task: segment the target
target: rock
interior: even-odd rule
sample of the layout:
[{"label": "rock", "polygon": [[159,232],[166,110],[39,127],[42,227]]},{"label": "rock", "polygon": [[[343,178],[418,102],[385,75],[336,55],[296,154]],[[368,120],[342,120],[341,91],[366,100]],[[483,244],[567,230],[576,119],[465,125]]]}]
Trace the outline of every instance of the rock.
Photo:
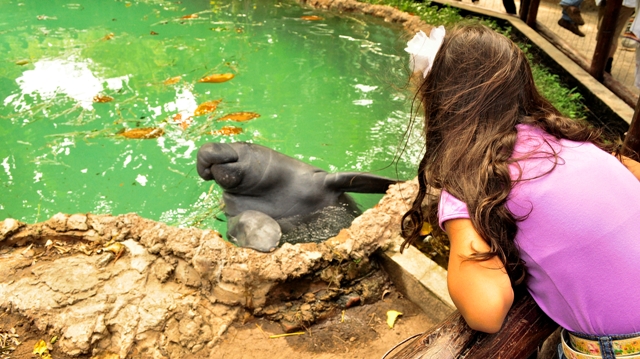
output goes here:
[{"label": "rock", "polygon": [[184,261],[179,261],[177,266],[175,270],[175,279],[179,282],[191,287],[196,287],[200,286],[201,282],[200,276],[199,276],[197,271],[190,265]]},{"label": "rock", "polygon": [[1,226],[0,227],[0,242],[17,231],[19,229],[25,225],[25,224],[16,220],[11,218],[8,218],[3,221]]},{"label": "rock", "polygon": [[27,250],[22,251],[21,255],[25,258],[31,259],[32,258],[35,256],[35,251],[31,248],[25,249]]},{"label": "rock", "polygon": [[180,343],[180,338],[179,323],[176,319],[172,318],[167,322],[166,326],[165,331],[164,333],[168,341],[176,343]]},{"label": "rock", "polygon": [[67,228],[71,230],[76,230],[85,231],[88,229],[87,220],[87,216],[82,214],[75,214],[70,216],[69,216],[67,220]]},{"label": "rock", "polygon": [[265,315],[271,315],[275,314],[279,312],[279,308],[278,307],[274,305],[271,305],[267,307],[261,312]]},{"label": "rock", "polygon": [[350,308],[354,306],[359,305],[361,302],[361,298],[358,296],[349,296],[345,304],[345,308]]},{"label": "rock", "polygon": [[303,328],[302,327],[300,323],[292,322],[294,321],[285,320],[281,320],[280,323],[282,328],[285,333],[291,333],[299,330]]},{"label": "rock", "polygon": [[68,217],[66,214],[60,213],[55,214],[52,218],[45,222],[45,225],[54,230],[59,232],[63,232],[67,230],[67,223]]},{"label": "rock", "polygon": [[316,297],[314,293],[308,292],[303,295],[303,300],[307,303],[311,303],[315,301],[316,299]]},{"label": "rock", "polygon": [[162,258],[159,258],[153,263],[151,271],[161,283],[165,283],[174,271],[174,267]]},{"label": "rock", "polygon": [[315,320],[315,314],[312,312],[311,307],[309,304],[303,304],[300,308],[300,319],[302,322],[309,323],[313,323]]},{"label": "rock", "polygon": [[98,258],[96,262],[97,266],[102,268],[107,266],[115,257],[115,254],[111,252],[105,251]]}]

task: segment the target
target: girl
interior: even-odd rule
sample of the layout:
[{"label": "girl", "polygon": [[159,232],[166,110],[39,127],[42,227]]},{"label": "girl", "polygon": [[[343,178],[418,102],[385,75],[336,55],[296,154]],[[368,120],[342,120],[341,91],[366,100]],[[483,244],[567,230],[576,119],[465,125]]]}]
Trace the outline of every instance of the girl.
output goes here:
[{"label": "girl", "polygon": [[[600,132],[584,123],[563,117],[536,89],[528,62],[523,52],[509,39],[480,24],[458,27],[441,38],[445,29],[436,29],[431,39],[417,37],[409,43],[408,52],[422,44],[427,53],[413,55],[412,61],[425,76],[416,93],[424,109],[426,152],[419,166],[419,193],[403,221],[404,246],[422,237],[420,232],[424,222],[438,223],[450,238],[450,257],[448,267],[448,288],[453,301],[471,328],[490,333],[499,331],[513,301],[513,287],[524,284],[541,309],[568,332],[563,338],[563,352],[570,358],[612,358],[616,355],[636,353],[631,358],[640,358],[640,188],[638,163],[624,157],[624,163],[638,174],[638,178],[613,155],[614,145],[603,141]],[[441,190],[438,200],[423,209],[424,196]]]}]

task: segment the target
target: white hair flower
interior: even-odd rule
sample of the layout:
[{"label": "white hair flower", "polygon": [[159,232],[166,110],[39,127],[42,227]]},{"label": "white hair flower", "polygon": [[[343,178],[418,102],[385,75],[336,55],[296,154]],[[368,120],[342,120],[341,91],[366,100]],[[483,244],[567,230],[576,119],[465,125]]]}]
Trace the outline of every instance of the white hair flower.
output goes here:
[{"label": "white hair flower", "polygon": [[429,37],[422,31],[420,31],[406,44],[408,45],[405,49],[411,56],[410,61],[410,65],[412,72],[422,72],[424,77],[426,77],[431,68],[437,53],[444,39],[445,33],[445,29],[442,25],[431,30]]}]

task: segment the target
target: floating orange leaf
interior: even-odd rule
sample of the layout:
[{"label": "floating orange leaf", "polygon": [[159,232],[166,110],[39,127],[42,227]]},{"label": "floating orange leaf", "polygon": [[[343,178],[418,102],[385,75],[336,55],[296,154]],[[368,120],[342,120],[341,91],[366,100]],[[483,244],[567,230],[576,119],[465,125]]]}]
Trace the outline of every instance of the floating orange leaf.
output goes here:
[{"label": "floating orange leaf", "polygon": [[323,18],[319,16],[315,15],[310,15],[306,16],[302,16],[301,18],[302,20],[311,21],[316,21],[323,20]]},{"label": "floating orange leaf", "polygon": [[181,76],[177,76],[166,79],[163,83],[165,85],[171,85],[176,83],[180,81],[181,80]]},{"label": "floating orange leaf", "polygon": [[154,31],[150,31],[150,35],[158,35],[160,34]]},{"label": "floating orange leaf", "polygon": [[105,41],[113,39],[115,35],[113,34],[115,33],[110,33],[108,34],[101,39],[104,41]]},{"label": "floating orange leaf", "polygon": [[199,17],[199,15],[197,14],[188,14],[190,15],[185,15],[180,18],[182,19],[194,19]]},{"label": "floating orange leaf", "polygon": [[148,139],[160,137],[164,134],[164,130],[161,128],[136,128],[119,133],[119,135],[127,138],[134,139]]},{"label": "floating orange leaf", "polygon": [[184,119],[182,118],[182,114],[178,113],[179,114],[174,115],[173,119],[176,123],[177,121],[179,125],[183,130],[186,130],[190,125],[192,121],[192,117],[190,117],[190,116]]},{"label": "floating orange leaf", "polygon": [[202,78],[197,82],[210,83],[220,83],[228,81],[234,78],[235,75],[231,73],[226,73],[224,74],[216,74],[210,75]]},{"label": "floating orange leaf", "polygon": [[239,127],[231,126],[225,126],[218,130],[216,130],[211,132],[212,135],[223,135],[227,136],[239,134],[243,132],[243,129]]},{"label": "floating orange leaf", "polygon": [[93,102],[96,103],[103,103],[110,102],[114,100],[112,97],[106,95],[100,94],[97,95],[93,97]]},{"label": "floating orange leaf", "polygon": [[252,120],[252,119],[260,117],[261,116],[257,113],[251,112],[238,112],[234,113],[228,114],[218,119],[221,121],[229,121],[242,122]]},{"label": "floating orange leaf", "polygon": [[223,100],[219,99],[221,100],[208,101],[203,103],[198,106],[194,112],[194,116],[199,116],[207,114],[215,111],[217,107],[217,105]]}]

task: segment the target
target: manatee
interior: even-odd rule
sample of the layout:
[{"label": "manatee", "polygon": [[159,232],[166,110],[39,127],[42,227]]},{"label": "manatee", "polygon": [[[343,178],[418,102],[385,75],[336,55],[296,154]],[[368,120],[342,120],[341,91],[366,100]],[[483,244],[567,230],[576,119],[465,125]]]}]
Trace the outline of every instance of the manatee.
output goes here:
[{"label": "manatee", "polygon": [[[310,233],[328,238],[349,224],[360,212],[356,203],[346,192],[367,193],[385,193],[390,185],[399,181],[363,172],[348,172],[330,173],[261,145],[240,142],[236,143],[206,143],[199,148],[197,159],[197,172],[205,180],[214,180],[223,190],[224,211],[227,217],[227,237],[240,246],[267,252],[274,250],[283,239],[292,243],[316,240],[318,238],[303,238]],[[325,228],[328,223],[330,229],[328,234]]]}]

